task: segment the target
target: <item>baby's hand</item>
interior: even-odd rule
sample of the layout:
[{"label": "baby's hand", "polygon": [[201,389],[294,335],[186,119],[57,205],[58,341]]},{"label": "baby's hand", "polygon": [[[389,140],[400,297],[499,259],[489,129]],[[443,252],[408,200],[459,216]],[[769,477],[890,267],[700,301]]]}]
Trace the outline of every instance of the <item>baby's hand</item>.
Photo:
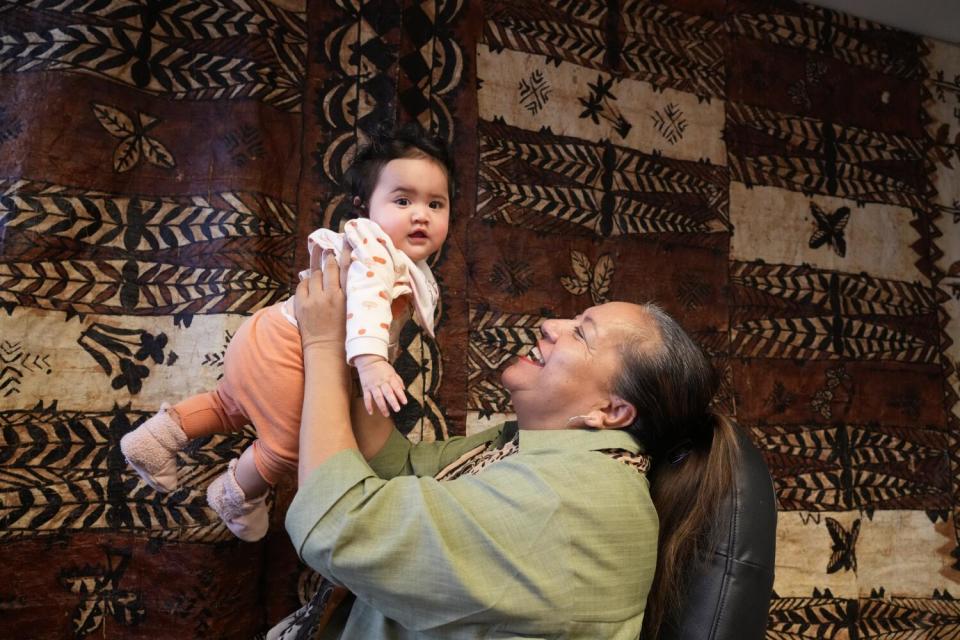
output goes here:
[{"label": "baby's hand", "polygon": [[389,417],[388,404],[397,413],[407,402],[403,382],[390,363],[378,356],[364,355],[353,360],[359,376],[363,392],[364,405],[369,414],[373,415],[374,402],[384,417]]}]

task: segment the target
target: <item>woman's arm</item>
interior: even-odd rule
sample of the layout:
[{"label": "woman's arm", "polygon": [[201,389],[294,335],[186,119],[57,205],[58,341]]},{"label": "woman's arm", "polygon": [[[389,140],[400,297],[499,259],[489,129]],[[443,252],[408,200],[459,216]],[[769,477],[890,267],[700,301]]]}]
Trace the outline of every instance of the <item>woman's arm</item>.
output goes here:
[{"label": "woman's arm", "polygon": [[332,252],[326,251],[321,259],[325,264],[322,271],[316,270],[298,285],[295,300],[295,313],[300,329],[304,363],[304,399],[301,420],[298,480],[301,485],[319,465],[340,451],[360,448],[351,427],[349,405],[350,378],[345,360],[344,344],[345,334],[345,298],[341,288],[339,268]]}]

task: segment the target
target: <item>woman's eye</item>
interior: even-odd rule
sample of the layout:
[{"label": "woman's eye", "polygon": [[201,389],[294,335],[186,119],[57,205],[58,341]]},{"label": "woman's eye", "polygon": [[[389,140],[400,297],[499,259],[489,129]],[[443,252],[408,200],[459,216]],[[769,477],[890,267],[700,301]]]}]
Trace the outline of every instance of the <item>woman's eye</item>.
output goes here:
[{"label": "woman's eye", "polygon": [[575,327],[574,332],[577,337],[581,340],[585,340],[585,337],[580,327]]}]

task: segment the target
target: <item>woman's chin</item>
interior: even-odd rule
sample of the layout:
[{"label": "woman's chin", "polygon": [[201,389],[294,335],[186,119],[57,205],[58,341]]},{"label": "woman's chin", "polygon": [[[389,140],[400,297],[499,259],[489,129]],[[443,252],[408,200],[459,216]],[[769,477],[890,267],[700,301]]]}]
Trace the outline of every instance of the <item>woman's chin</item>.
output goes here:
[{"label": "woman's chin", "polygon": [[513,358],[507,366],[501,373],[501,382],[503,386],[508,392],[512,392],[518,382],[518,374],[519,374],[517,358]]}]

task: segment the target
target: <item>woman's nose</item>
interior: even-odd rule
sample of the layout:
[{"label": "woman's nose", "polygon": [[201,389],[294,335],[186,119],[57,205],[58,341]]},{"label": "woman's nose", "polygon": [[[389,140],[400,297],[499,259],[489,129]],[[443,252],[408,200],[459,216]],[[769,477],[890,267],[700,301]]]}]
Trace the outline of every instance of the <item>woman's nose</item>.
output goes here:
[{"label": "woman's nose", "polygon": [[543,321],[541,326],[541,330],[544,337],[551,342],[555,340],[558,334],[557,320],[552,319]]}]

